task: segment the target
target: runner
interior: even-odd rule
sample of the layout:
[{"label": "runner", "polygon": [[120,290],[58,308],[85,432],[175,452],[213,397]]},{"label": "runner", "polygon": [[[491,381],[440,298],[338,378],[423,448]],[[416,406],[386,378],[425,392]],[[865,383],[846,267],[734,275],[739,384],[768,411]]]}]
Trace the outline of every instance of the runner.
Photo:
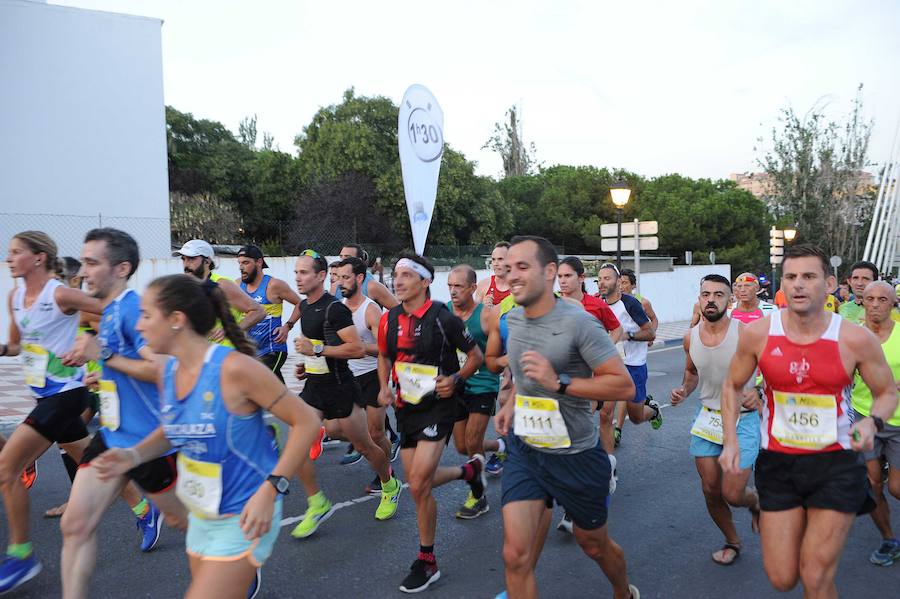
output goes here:
[{"label": "runner", "polygon": [[862,304],[865,289],[870,283],[879,279],[878,269],[873,263],[865,261],[855,262],[851,267],[848,281],[854,295],[852,300],[842,304],[839,309],[839,314],[846,319],[854,323],[862,322],[865,317],[865,312]]},{"label": "runner", "polygon": [[[780,591],[789,591],[801,579],[806,597],[837,597],[834,579],[840,554],[855,515],[872,510],[864,462],[855,451],[872,450],[875,433],[884,429],[884,420],[892,416],[897,405],[897,390],[881,349],[872,334],[823,309],[829,268],[827,255],[815,246],[802,244],[785,248],[782,283],[789,309],[773,313],[743,330],[723,388],[722,403],[725,445],[719,459],[725,473],[736,475],[741,471],[741,453],[736,434],[739,398],[745,382],[759,366],[767,385],[761,425],[761,450],[756,463],[755,478],[762,512],[760,521],[763,562],[771,584]],[[871,416],[851,425],[849,387],[856,369],[874,394]]]},{"label": "runner", "polygon": [[60,357],[72,348],[78,328],[79,311],[102,314],[100,301],[65,285],[52,276],[57,256],[57,246],[49,236],[39,231],[25,231],[14,236],[10,242],[7,264],[13,277],[24,279],[10,294],[8,304],[10,323],[8,343],[0,345],[0,356],[22,356],[25,381],[37,399],[37,404],[22,424],[18,425],[0,452],[0,483],[9,530],[6,556],[0,564],[0,593],[16,588],[38,574],[43,566],[34,555],[29,528],[29,494],[19,478],[23,469],[34,462],[55,442],[79,462],[89,440],[81,415],[88,401],[81,368],[64,367]]},{"label": "runner", "polygon": [[500,433],[508,434],[508,454],[503,479],[504,560],[508,595],[517,599],[538,597],[534,568],[545,539],[549,522],[545,515],[548,505],[555,499],[573,516],[575,537],[585,554],[597,562],[612,585],[616,599],[640,598],[637,588],[629,584],[623,551],[608,535],[606,518],[611,467],[592,419],[592,403],[603,400],[618,401],[631,400],[635,387],[601,324],[553,295],[553,282],[557,275],[557,252],[544,238],[523,236],[513,239],[506,262],[510,268],[508,280],[515,301],[523,307],[509,313],[509,362],[517,387],[516,399],[503,407],[497,419]]},{"label": "runner", "polygon": [[[173,252],[173,256],[181,257],[185,274],[189,274],[203,281],[210,280],[218,284],[224,293],[229,304],[232,315],[238,323],[240,328],[247,332],[267,317],[264,307],[254,301],[231,280],[213,271],[216,266],[214,251],[211,245],[205,241],[196,239],[186,242],[180,250]],[[229,347],[232,343],[225,338],[223,326],[217,325],[211,332],[211,341],[225,345]]]},{"label": "runner", "polygon": [[[67,598],[86,598],[90,579],[95,567],[97,548],[97,530],[103,515],[121,492],[138,518],[137,525],[143,536],[142,551],[151,551],[159,540],[162,515],[157,505],[162,507],[172,525],[182,528],[186,525],[186,512],[172,491],[177,475],[173,455],[166,455],[113,479],[101,482],[95,469],[89,467],[92,460],[111,447],[131,447],[159,426],[159,397],[156,385],[157,366],[152,352],[145,348],[143,338],[134,330],[140,315],[138,294],[127,288],[127,283],[138,267],[139,257],[137,242],[129,235],[116,229],[93,229],[86,234],[82,255],[84,279],[89,292],[103,303],[104,308],[99,335],[84,334],[79,336],[73,349],[62,358],[65,365],[81,365],[90,360],[102,362],[100,421],[101,427],[84,452],[61,523],[63,538],[62,563],[63,596]],[[141,496],[134,483],[151,496],[152,504]]]},{"label": "runner", "polygon": [[[496,475],[502,473],[502,460],[505,456],[505,443],[503,439],[486,440],[485,436],[489,420],[495,414],[497,397],[499,390],[499,377],[482,364],[474,374],[466,380],[460,400],[459,413],[453,429],[454,445],[459,453],[471,459],[478,455],[485,455],[485,450],[494,452],[490,461],[485,468]],[[477,285],[477,274],[470,265],[458,265],[451,270],[448,276],[448,284],[451,300],[446,306],[464,322],[466,330],[475,341],[482,353],[486,352],[490,312],[483,303],[476,303],[474,297]],[[486,494],[476,499],[471,491],[456,515],[458,519],[474,519],[490,510]],[[467,354],[458,351],[460,369],[465,365]]]},{"label": "runner", "polygon": [[[384,284],[379,282],[370,274],[366,272],[363,284],[360,286],[363,296],[371,299],[385,309],[390,309],[394,307],[399,303]],[[354,257],[362,260],[365,264],[369,264],[369,257],[367,252],[358,244],[345,244],[340,251],[340,258],[343,260],[347,258]],[[340,289],[338,289],[335,295],[340,299]]]},{"label": "runner", "polygon": [[750,272],[744,272],[736,278],[733,286],[736,303],[734,307],[730,312],[730,317],[745,324],[749,324],[776,310],[776,306],[760,299],[758,293],[760,288],[758,278]]},{"label": "runner", "polygon": [[[273,371],[281,382],[284,382],[281,370],[287,358],[287,347],[286,342],[289,332],[300,318],[299,306],[301,299],[286,282],[263,273],[268,266],[261,250],[256,245],[246,245],[238,251],[238,262],[241,274],[240,288],[266,311],[266,317],[247,331],[248,337],[257,344],[257,357]],[[282,324],[283,302],[294,304],[294,309],[289,319]]]},{"label": "runner", "polygon": [[[186,598],[237,599],[256,596],[260,582],[259,569],[270,555],[281,526],[282,496],[288,493],[290,474],[298,469],[318,429],[313,411],[285,388],[266,367],[254,358],[256,350],[231,317],[227,300],[219,285],[182,275],[170,275],[154,280],[143,295],[138,330],[156,355],[171,355],[158,367],[163,424],[135,447],[110,449],[91,462],[102,480],[111,480],[168,453],[174,447],[179,449],[176,494],[189,511],[186,544],[192,579]],[[262,421],[264,410],[290,425],[290,433],[279,458]],[[219,322],[236,350],[209,343],[208,334]]]},{"label": "runner", "polygon": [[501,301],[510,295],[509,286],[506,279],[508,269],[505,260],[510,246],[508,242],[502,241],[496,243],[491,254],[490,263],[494,274],[478,283],[475,294],[475,302],[484,303],[488,308],[499,305]]},{"label": "runner", "polygon": [[[307,379],[300,397],[312,407],[320,424],[324,420],[337,420],[342,433],[366,459],[377,474],[382,485],[381,501],[375,512],[376,520],[387,520],[395,515],[402,487],[397,478],[393,476],[388,453],[377,446],[369,434],[361,389],[348,365],[348,360],[362,358],[365,354],[365,346],[358,335],[351,311],[324,288],[327,265],[325,258],[313,250],[306,250],[296,259],[295,272],[298,291],[306,296],[301,305],[301,336],[294,341],[297,351],[304,356],[304,364],[298,367]],[[299,473],[307,498],[308,508],[302,520],[291,533],[295,539],[310,537],[333,512],[332,504],[318,486],[315,468],[311,460],[305,460]]]},{"label": "runner", "polygon": [[[629,420],[636,425],[649,420],[653,429],[659,429],[662,424],[662,415],[657,402],[647,394],[646,387],[648,372],[646,367],[648,342],[655,340],[655,332],[640,302],[631,295],[623,294],[620,289],[618,268],[613,264],[602,264],[598,273],[598,281],[601,293],[614,312],[622,326],[626,338],[622,343],[624,351],[624,363],[635,384],[636,392],[633,401],[626,402],[626,408]],[[621,421],[616,428],[616,437],[621,440]]]},{"label": "runner", "polygon": [[[361,293],[361,287],[365,279],[366,269],[365,263],[358,258],[350,257],[342,260],[338,265],[338,280],[344,303],[352,312],[354,325],[360,338],[365,345],[365,357],[348,360],[348,364],[362,392],[369,434],[373,441],[382,449],[389,460],[393,462],[399,453],[399,437],[390,430],[390,440],[386,434],[387,408],[378,404],[378,394],[380,390],[377,371],[377,334],[382,312],[379,305]],[[381,480],[377,474],[367,488],[368,493],[381,494]]]},{"label": "runner", "polygon": [[619,284],[621,293],[631,295],[640,301],[643,309],[650,321],[652,329],[655,333],[658,329],[658,319],[650,301],[634,291],[637,286],[637,277],[635,271],[628,269],[622,269]]},{"label": "runner", "polygon": [[[386,406],[394,402],[401,441],[401,458],[415,503],[420,546],[418,556],[399,588],[406,593],[421,592],[440,578],[434,550],[438,508],[431,489],[453,480],[462,479],[468,483],[477,501],[485,492],[484,456],[476,455],[461,467],[439,467],[441,455],[452,433],[461,383],[473,376],[483,362],[483,355],[459,318],[451,313],[443,303],[433,303],[428,296],[429,286],[434,277],[434,268],[426,259],[416,254],[406,252],[401,254],[394,266],[394,285],[400,304],[381,317],[378,339],[379,348],[378,369],[380,386],[379,403]],[[465,366],[460,368],[456,351],[466,353]],[[389,388],[389,379],[397,387],[397,395]]]},{"label": "runner", "polygon": [[722,449],[721,402],[721,388],[737,346],[740,329],[745,325],[726,315],[731,297],[731,285],[725,277],[713,273],[702,278],[699,299],[703,309],[703,321],[685,335],[683,343],[686,359],[682,385],[671,392],[671,406],[679,406],[698,386],[700,403],[691,428],[690,453],[694,456],[709,514],[726,539],[723,547],[712,554],[713,561],[720,565],[731,565],[740,555],[742,544],[734,524],[729,506],[748,508],[753,516],[754,531],[758,528],[759,504],[756,492],[746,487],[759,450],[759,399],[752,376],[745,386],[741,398],[742,409],[737,428],[738,440],[740,447],[740,474],[723,473],[717,461]]},{"label": "runner", "polygon": [[[900,542],[893,533],[889,508],[884,495],[884,484],[885,464],[889,465],[886,480],[890,494],[900,499],[900,408],[885,423],[884,430],[876,434],[872,451],[864,452],[869,481],[874,492],[877,507],[870,514],[875,525],[882,537],[882,544],[869,557],[871,563],[888,567],[900,559]],[[893,375],[894,380],[900,380],[900,328],[891,318],[895,295],[894,288],[886,282],[876,281],[868,285],[864,291],[863,304],[865,311],[865,325],[877,338]],[[851,397],[855,421],[870,415],[872,403],[872,393],[860,376],[856,373]]]}]

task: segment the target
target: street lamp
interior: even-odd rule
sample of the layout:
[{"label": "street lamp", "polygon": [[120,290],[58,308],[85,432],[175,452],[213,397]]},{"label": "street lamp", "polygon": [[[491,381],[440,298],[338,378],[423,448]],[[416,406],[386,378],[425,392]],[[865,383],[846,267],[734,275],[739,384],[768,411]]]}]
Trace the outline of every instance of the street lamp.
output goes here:
[{"label": "street lamp", "polygon": [[791,228],[787,228],[783,230],[784,234],[784,238],[787,243],[793,241],[797,233],[796,229]]},{"label": "street lamp", "polygon": [[610,186],[610,195],[613,203],[616,207],[617,223],[617,241],[616,264],[620,271],[622,267],[621,260],[622,222],[624,206],[628,203],[632,191],[628,184],[625,180],[618,180]]},{"label": "street lamp", "polygon": [[795,239],[797,232],[795,228],[778,229],[773,225],[770,232],[770,253],[772,269],[772,291],[774,300],[774,294],[777,288],[776,284],[777,282],[776,273],[777,265],[783,261],[784,248],[787,244]]}]

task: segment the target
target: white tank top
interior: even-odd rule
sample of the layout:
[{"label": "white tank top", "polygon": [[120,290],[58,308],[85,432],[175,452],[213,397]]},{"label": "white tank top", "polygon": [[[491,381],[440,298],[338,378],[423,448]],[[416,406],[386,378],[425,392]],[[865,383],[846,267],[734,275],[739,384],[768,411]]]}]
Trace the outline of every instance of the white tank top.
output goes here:
[{"label": "white tank top", "polygon": [[78,330],[79,314],[66,315],[59,308],[55,301],[54,295],[57,288],[63,285],[59,280],[51,279],[46,284],[30,308],[25,309],[24,300],[26,289],[24,284],[16,288],[13,298],[13,317],[20,334],[22,348],[21,355],[27,383],[38,397],[46,397],[83,386],[83,373],[81,368],[73,368],[62,365],[59,356],[70,350],[73,346]]},{"label": "white tank top", "polygon": [[[365,296],[363,303],[356,310],[352,311],[353,321],[361,340],[365,344],[376,344],[377,340],[367,325],[365,315],[369,304],[373,304],[377,307],[379,307],[377,303]],[[368,373],[377,369],[377,356],[366,355],[362,358],[348,360],[348,366],[355,377]],[[345,305],[348,299],[345,298],[341,300]]]},{"label": "white tank top", "polygon": [[699,379],[697,389],[700,401],[706,407],[713,410],[721,410],[721,390],[729,369],[730,363],[736,351],[739,335],[738,329],[739,325],[737,319],[732,319],[728,329],[723,339],[718,345],[710,347],[703,344],[700,337],[700,328],[705,325],[703,320],[696,326],[691,329],[691,335],[689,352],[691,359],[697,370]]}]

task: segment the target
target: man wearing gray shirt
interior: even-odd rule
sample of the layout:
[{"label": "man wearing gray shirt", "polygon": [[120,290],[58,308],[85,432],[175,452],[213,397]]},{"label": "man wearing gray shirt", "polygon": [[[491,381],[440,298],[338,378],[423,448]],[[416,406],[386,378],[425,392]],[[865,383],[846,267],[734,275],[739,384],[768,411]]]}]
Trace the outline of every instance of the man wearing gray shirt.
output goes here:
[{"label": "man wearing gray shirt", "polygon": [[600,444],[591,411],[597,401],[628,401],[634,398],[635,386],[601,324],[581,309],[554,297],[553,287],[557,272],[558,257],[551,243],[541,237],[521,236],[513,239],[507,258],[508,280],[513,297],[521,307],[512,311],[508,317],[509,339],[508,344],[509,364],[516,387],[516,400],[507,402],[496,418],[498,433],[507,436],[507,456],[502,481],[505,577],[509,596],[519,598],[538,597],[534,569],[550,524],[545,512],[555,499],[572,516],[575,536],[585,555],[596,561],[612,585],[616,599],[639,598],[638,588],[629,584],[623,550],[609,537],[607,529],[607,504],[611,466],[607,455]]}]

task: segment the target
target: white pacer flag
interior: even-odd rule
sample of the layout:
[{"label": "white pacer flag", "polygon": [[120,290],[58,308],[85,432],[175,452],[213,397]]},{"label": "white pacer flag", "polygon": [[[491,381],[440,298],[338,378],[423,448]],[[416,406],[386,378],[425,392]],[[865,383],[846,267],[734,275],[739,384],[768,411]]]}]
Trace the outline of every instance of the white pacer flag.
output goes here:
[{"label": "white pacer flag", "polygon": [[400,104],[398,120],[398,144],[407,209],[416,253],[423,255],[428,232],[433,215],[444,140],[443,135],[443,112],[432,93],[422,85],[414,84],[407,89]]}]

